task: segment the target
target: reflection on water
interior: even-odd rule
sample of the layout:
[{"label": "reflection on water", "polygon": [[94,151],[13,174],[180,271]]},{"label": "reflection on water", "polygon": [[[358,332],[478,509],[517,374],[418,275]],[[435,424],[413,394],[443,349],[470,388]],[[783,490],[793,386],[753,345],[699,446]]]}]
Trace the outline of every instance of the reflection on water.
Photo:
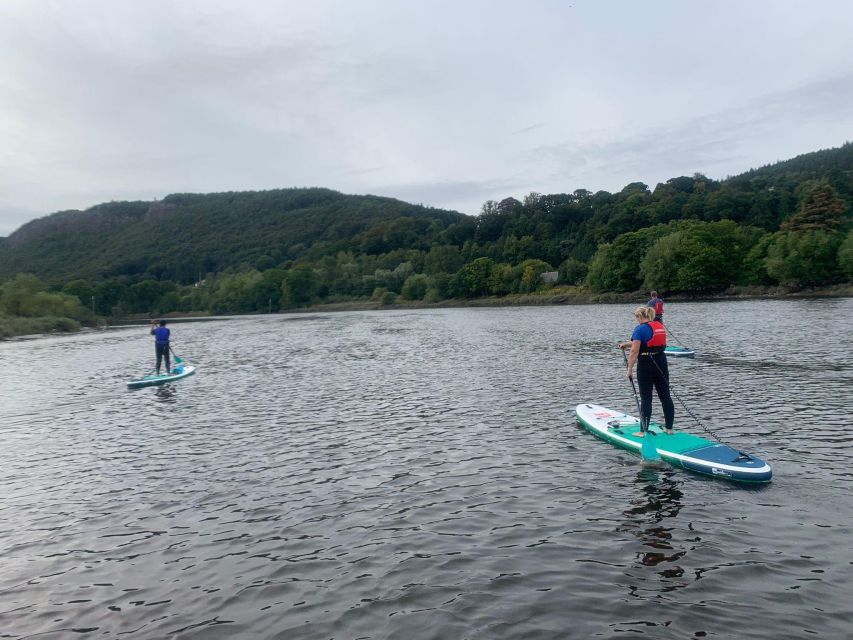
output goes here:
[{"label": "reflection on water", "polygon": [[[59,638],[513,638],[732,637],[732,628],[760,637],[846,637],[853,580],[853,555],[849,543],[853,457],[846,407],[853,367],[836,343],[853,311],[853,301],[671,304],[668,326],[698,354],[695,360],[671,360],[671,382],[692,412],[731,445],[759,455],[774,466],[774,483],[760,489],[739,487],[666,466],[642,467],[637,456],[607,445],[576,426],[571,409],[583,401],[631,411],[634,402],[616,342],[630,335],[630,305],[372,312],[243,318],[173,325],[174,348],[199,372],[174,384],[128,392],[126,382],[152,366],[148,327],[0,344],[1,363],[26,362],[26,368],[0,367],[0,432],[3,436],[0,514],[0,636]],[[809,342],[779,339],[799,333],[806,308],[812,333]],[[686,412],[677,408],[676,428],[703,432]]]},{"label": "reflection on water", "polygon": [[[624,512],[628,523],[626,530],[632,531],[642,542],[644,546],[660,551],[640,553],[639,562],[645,566],[655,566],[663,562],[674,562],[685,555],[686,551],[673,552],[671,527],[664,526],[669,519],[674,519],[678,514],[681,506],[680,499],[682,495],[678,488],[677,481],[672,477],[676,471],[645,468],[637,473],[636,483],[642,486],[642,496],[633,502],[633,506]],[[665,577],[681,576],[684,571],[677,567],[659,574]]]},{"label": "reflection on water", "polygon": [[157,401],[168,403],[174,403],[176,400],[176,396],[178,389],[177,383],[170,383],[160,386],[154,387],[154,394]]}]

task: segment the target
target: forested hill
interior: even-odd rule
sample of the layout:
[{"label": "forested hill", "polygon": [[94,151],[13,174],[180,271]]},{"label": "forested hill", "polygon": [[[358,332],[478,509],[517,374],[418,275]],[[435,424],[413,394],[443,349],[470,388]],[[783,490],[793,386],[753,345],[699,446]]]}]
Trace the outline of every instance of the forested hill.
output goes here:
[{"label": "forested hill", "polygon": [[839,187],[845,183],[844,175],[848,176],[845,184],[849,185],[850,173],[853,169],[853,144],[845,143],[842,147],[803,154],[791,159],[779,162],[748,171],[740,175],[730,178],[725,182],[742,186],[746,183],[753,180],[765,180],[778,186],[789,187],[793,184],[812,179],[831,178],[839,183]]},{"label": "forested hill", "polygon": [[553,277],[541,278],[544,272],[558,271],[557,285],[583,285],[594,291],[631,291],[654,288],[664,293],[707,294],[733,286],[770,285],[798,288],[853,282],[853,145],[811,153],[718,181],[700,174],[675,177],[652,188],[638,181],[615,193],[577,189],[572,192],[487,201],[477,217],[374,196],[352,196],[325,189],[288,189],[259,192],[171,195],[158,202],[119,202],[99,205],[83,212],[60,212],[25,225],[0,243],[0,302],[18,316],[28,312],[22,300],[36,299],[41,287],[59,289],[102,314],[181,311],[252,312],[371,297],[389,305],[398,299],[431,301],[532,292],[551,285]]},{"label": "forested hill", "polygon": [[168,279],[184,283],[194,282],[202,274],[240,268],[267,268],[302,257],[309,252],[382,251],[384,237],[396,245],[430,241],[430,235],[469,217],[458,213],[413,205],[390,198],[346,195],[332,190],[314,188],[206,194],[174,194],[155,202],[110,202],[82,211],[64,211],[29,222],[10,235],[0,247],[0,282],[19,272],[31,273],[54,285],[76,279],[96,280],[115,277]]}]

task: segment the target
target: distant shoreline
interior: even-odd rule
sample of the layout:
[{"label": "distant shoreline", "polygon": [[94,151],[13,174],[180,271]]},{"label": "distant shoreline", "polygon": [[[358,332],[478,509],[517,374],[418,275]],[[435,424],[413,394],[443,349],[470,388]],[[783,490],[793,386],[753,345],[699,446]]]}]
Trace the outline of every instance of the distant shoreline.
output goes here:
[{"label": "distant shoreline", "polygon": [[[644,304],[649,297],[643,292],[613,293],[593,293],[573,287],[565,287],[540,293],[522,294],[511,294],[499,297],[487,297],[472,299],[448,299],[435,302],[413,301],[397,301],[391,304],[382,304],[379,300],[366,299],[324,303],[276,311],[272,314],[288,314],[380,310],[394,310],[494,307],[575,305],[596,304]],[[697,296],[681,295],[664,296],[666,302],[707,302],[756,299],[781,300],[853,297],[853,283],[796,291],[790,291],[782,287],[743,287],[731,288],[718,294]],[[198,312],[167,314],[164,318],[185,321],[202,321],[211,317],[241,317],[247,315],[270,315],[265,313],[245,314],[223,314],[219,315]],[[152,316],[136,315],[110,319],[117,324],[148,322]]]},{"label": "distant shoreline", "polygon": [[[535,306],[580,305],[591,304],[644,304],[649,297],[643,292],[616,293],[612,292],[596,293],[580,290],[576,287],[564,287],[540,293],[518,294],[470,299],[448,299],[435,302],[415,301],[396,301],[391,304],[382,304],[379,300],[365,299],[324,303],[275,311],[272,315],[307,313],[379,310]],[[663,297],[666,302],[707,302],[756,299],[780,300],[853,297],[853,283],[804,290],[790,291],[782,287],[743,287],[731,288],[719,294],[696,296],[682,294]],[[214,314],[202,312],[166,314],[163,318],[184,321],[199,321],[219,317],[240,317],[248,315],[270,315],[265,313],[241,314]],[[152,315],[136,315],[110,319],[112,324],[151,322]]]},{"label": "distant shoreline", "polygon": [[[506,296],[471,299],[452,299],[435,302],[411,301],[401,301],[386,305],[377,300],[359,300],[325,303],[273,312],[277,315],[304,313],[388,310],[531,306],[582,305],[589,304],[644,304],[647,298],[643,292],[618,293],[593,293],[572,287],[566,287],[537,294],[511,294]],[[711,302],[741,300],[786,300],[853,297],[853,283],[796,291],[790,291],[782,287],[741,287],[731,288],[718,294],[698,296],[676,295],[664,297],[667,302]],[[0,324],[9,321],[5,331],[0,331],[0,342],[15,339],[30,339],[68,334],[75,334],[94,330],[86,327],[74,328],[70,325],[60,330],[44,331],[32,330],[40,319],[12,319],[0,317]],[[248,315],[269,315],[265,314],[225,314],[217,316],[204,312],[166,314],[163,318],[184,322],[209,320],[222,317],[242,317]],[[112,327],[124,325],[147,324],[153,317],[149,314],[137,314],[130,316],[107,318],[105,326]]]},{"label": "distant shoreline", "polygon": [[[648,297],[642,292],[616,293],[594,293],[567,288],[561,291],[550,291],[537,294],[511,294],[506,296],[471,299],[452,299],[431,303],[420,301],[403,301],[385,305],[376,300],[363,300],[326,303],[279,311],[278,313],[332,312],[338,311],[459,308],[480,307],[538,306],[601,304],[644,304]],[[853,283],[792,292],[782,287],[743,287],[733,288],[718,294],[697,296],[679,295],[665,296],[666,302],[707,302],[756,299],[782,300],[853,297]]]}]

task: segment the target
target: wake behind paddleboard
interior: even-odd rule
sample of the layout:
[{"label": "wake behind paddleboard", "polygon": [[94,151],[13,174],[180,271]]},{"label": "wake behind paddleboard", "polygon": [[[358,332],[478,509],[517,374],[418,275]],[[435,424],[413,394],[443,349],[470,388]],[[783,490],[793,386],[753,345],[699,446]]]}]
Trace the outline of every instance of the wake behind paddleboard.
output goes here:
[{"label": "wake behind paddleboard", "polygon": [[[656,435],[646,436],[654,439],[655,446],[661,458],[672,465],[713,477],[739,482],[752,483],[765,483],[771,481],[772,471],[769,465],[756,456],[745,454],[726,445],[709,441],[697,436],[679,431],[667,436],[661,426],[652,422],[649,428]],[[581,404],[576,406],[576,415],[578,424],[597,436],[616,446],[635,452],[641,452],[643,438],[632,435],[640,430],[638,418],[615,410],[592,404]]]},{"label": "wake behind paddleboard", "polygon": [[172,373],[168,374],[156,375],[149,374],[140,379],[132,380],[127,383],[128,388],[138,388],[165,384],[174,381],[187,377],[195,373],[195,367],[191,365],[179,365],[173,368]]}]

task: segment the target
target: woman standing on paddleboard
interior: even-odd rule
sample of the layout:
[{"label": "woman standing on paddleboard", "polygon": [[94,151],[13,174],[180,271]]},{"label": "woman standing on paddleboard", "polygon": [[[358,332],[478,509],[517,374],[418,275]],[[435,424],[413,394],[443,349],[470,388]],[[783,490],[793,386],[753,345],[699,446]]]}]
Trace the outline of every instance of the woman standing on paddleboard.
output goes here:
[{"label": "woman standing on paddleboard", "polygon": [[641,431],[645,432],[651,419],[652,407],[652,388],[656,390],[664,412],[666,433],[671,435],[674,422],[674,404],[670,395],[667,359],[664,350],[666,346],[666,330],[660,321],[655,320],[655,310],[650,307],[638,307],[633,313],[638,324],[632,333],[631,340],[618,344],[622,350],[630,346],[631,351],[627,359],[627,368],[626,377],[632,380],[634,364],[637,363],[637,378],[641,403]]},{"label": "woman standing on paddleboard", "polygon": [[152,321],[150,333],[155,336],[156,370],[157,375],[160,375],[161,360],[165,360],[166,374],[171,374],[170,359],[170,346],[169,342],[170,336],[170,329],[166,328],[166,320],[159,320],[159,327],[156,322]]}]

